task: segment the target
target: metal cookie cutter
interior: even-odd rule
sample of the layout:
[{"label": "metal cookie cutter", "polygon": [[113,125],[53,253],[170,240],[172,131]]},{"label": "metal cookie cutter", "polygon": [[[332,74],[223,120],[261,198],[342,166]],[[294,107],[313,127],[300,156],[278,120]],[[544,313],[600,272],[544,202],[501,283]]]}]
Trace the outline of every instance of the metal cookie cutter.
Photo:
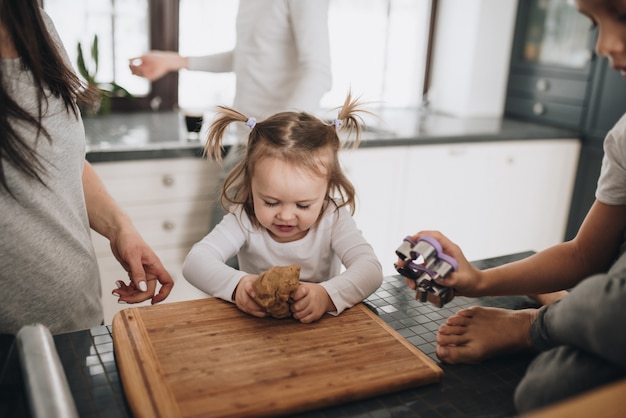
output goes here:
[{"label": "metal cookie cutter", "polygon": [[[416,299],[425,302],[427,301],[439,307],[443,307],[448,302],[454,298],[454,289],[436,284],[435,279],[444,277],[449,273],[458,269],[458,263],[454,258],[444,253],[440,244],[437,240],[432,237],[424,235],[415,243],[410,236],[405,237],[402,243],[396,251],[397,256],[406,264],[402,267],[395,263],[395,268],[402,276],[415,281],[417,286],[416,295]],[[418,264],[416,261],[421,258],[424,264]]]}]

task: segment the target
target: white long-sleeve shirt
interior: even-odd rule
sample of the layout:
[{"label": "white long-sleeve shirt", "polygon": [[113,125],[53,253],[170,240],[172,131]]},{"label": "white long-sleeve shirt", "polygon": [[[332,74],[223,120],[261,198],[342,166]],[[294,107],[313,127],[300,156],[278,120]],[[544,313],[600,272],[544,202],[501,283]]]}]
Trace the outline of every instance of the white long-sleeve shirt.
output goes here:
[{"label": "white long-sleeve shirt", "polygon": [[330,51],[328,25],[328,0],[241,0],[237,16],[236,29],[236,45],[232,51],[201,57],[189,57],[189,70],[216,72],[234,72],[236,76],[236,90],[233,107],[244,114],[261,120],[278,112],[295,110],[318,113],[321,97],[331,88]]},{"label": "white long-sleeve shirt", "polygon": [[[337,314],[368,297],[382,284],[382,268],[372,248],[359,231],[354,220],[346,208],[337,209],[331,203],[317,224],[312,227],[303,239],[286,243],[280,243],[273,240],[265,228],[253,226],[245,213],[239,208],[225,216],[221,223],[191,249],[183,265],[183,275],[191,284],[208,294],[232,302],[232,295],[240,279],[247,274],[259,274],[274,266],[297,264],[301,266],[300,281],[320,283],[328,293],[337,310]],[[240,271],[232,268],[224,262],[237,253]],[[341,264],[347,268],[341,273]]]}]

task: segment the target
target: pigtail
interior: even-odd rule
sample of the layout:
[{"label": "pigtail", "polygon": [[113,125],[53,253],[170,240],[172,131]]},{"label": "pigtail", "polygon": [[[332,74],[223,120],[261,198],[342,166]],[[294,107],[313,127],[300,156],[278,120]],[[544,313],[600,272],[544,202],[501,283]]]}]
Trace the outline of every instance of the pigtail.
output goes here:
[{"label": "pigtail", "polygon": [[217,116],[209,128],[208,138],[204,148],[204,155],[212,158],[221,163],[223,148],[222,142],[227,127],[234,122],[247,122],[250,118],[235,110],[225,106],[218,106]]},{"label": "pigtail", "polygon": [[359,144],[361,132],[365,124],[362,115],[365,114],[373,115],[374,114],[364,109],[363,108],[364,103],[360,102],[358,98],[353,99],[351,93],[349,92],[342,107],[339,110],[338,116],[334,123],[335,128],[339,131],[347,132],[347,140],[351,137],[354,132],[355,135],[352,144],[353,148],[357,148]]}]

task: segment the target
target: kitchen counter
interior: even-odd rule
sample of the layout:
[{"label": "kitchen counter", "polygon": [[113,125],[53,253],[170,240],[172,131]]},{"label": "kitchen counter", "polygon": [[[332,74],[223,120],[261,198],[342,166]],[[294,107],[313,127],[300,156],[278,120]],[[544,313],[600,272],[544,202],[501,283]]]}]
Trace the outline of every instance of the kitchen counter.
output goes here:
[{"label": "kitchen counter", "polygon": [[[579,138],[578,132],[511,119],[493,118],[472,118],[466,119],[434,114],[421,114],[418,109],[382,109],[374,111],[379,118],[366,119],[366,128],[362,136],[361,148],[388,146],[417,145],[514,140],[524,139],[529,140]],[[190,141],[185,138],[181,117],[177,112],[143,112],[116,114],[84,118],[84,122],[87,140],[87,159],[91,162],[119,161],[130,160],[187,157],[192,156],[201,157],[203,140]],[[209,112],[205,118],[203,130],[205,132],[212,116]],[[234,138],[229,137],[224,140],[226,147],[234,142]]]},{"label": "kitchen counter", "polygon": [[[300,414],[299,417],[396,417],[400,416],[457,417],[506,417],[515,415],[513,393],[527,366],[534,357],[534,353],[519,353],[489,360],[480,364],[464,365],[438,364],[444,370],[444,377],[439,383]],[[81,417],[130,417],[115,360],[111,327],[102,326],[88,330],[56,335],[54,341],[78,410]],[[530,299],[523,297],[455,298],[442,309],[414,300],[414,292],[409,289],[401,276],[389,276],[384,279],[384,283],[365,303],[387,323],[410,342],[435,361],[435,337],[438,327],[451,315],[462,308],[473,305],[491,306],[517,309],[535,306]],[[0,340],[0,416],[30,417],[13,336],[1,335]],[[472,263],[478,268],[483,269],[526,257],[533,252],[525,252]]]}]

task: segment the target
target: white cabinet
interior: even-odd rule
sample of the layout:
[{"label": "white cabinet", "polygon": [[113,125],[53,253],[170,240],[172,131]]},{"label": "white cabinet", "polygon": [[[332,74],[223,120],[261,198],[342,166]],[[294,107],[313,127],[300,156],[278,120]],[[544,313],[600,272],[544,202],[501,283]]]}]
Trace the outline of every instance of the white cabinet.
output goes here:
[{"label": "white cabinet", "polygon": [[[182,276],[182,263],[191,246],[208,233],[211,211],[217,188],[219,167],[215,162],[197,158],[175,158],[171,159],[147,160],[126,162],[94,163],[94,168],[111,194],[130,216],[138,230],[160,259],[175,281],[174,289],[164,303],[199,298],[208,296],[189,284]],[[92,238],[98,260],[102,283],[105,323],[110,324],[114,314],[132,305],[117,304],[117,298],[111,295],[117,280],[128,281],[128,276],[111,253],[108,240],[92,231]],[[150,305],[148,301],[133,306]]]},{"label": "white cabinet", "polygon": [[384,275],[394,274],[395,250],[405,236],[424,230],[439,230],[460,246],[468,259],[473,260],[529,250],[538,251],[562,241],[564,237],[580,146],[578,139],[534,140],[390,147],[342,151],[341,159],[347,174],[356,187],[359,205],[355,218],[365,237],[372,245],[383,266]]},{"label": "white cabinet", "polygon": [[406,170],[409,147],[382,147],[340,151],[340,158],[345,173],[356,189],[356,210],[354,218],[365,239],[371,244],[383,267],[384,275],[394,274],[393,264],[397,259],[394,255],[394,251],[408,231],[399,220],[403,210],[402,205],[404,189],[403,185],[410,183],[406,176]]}]

